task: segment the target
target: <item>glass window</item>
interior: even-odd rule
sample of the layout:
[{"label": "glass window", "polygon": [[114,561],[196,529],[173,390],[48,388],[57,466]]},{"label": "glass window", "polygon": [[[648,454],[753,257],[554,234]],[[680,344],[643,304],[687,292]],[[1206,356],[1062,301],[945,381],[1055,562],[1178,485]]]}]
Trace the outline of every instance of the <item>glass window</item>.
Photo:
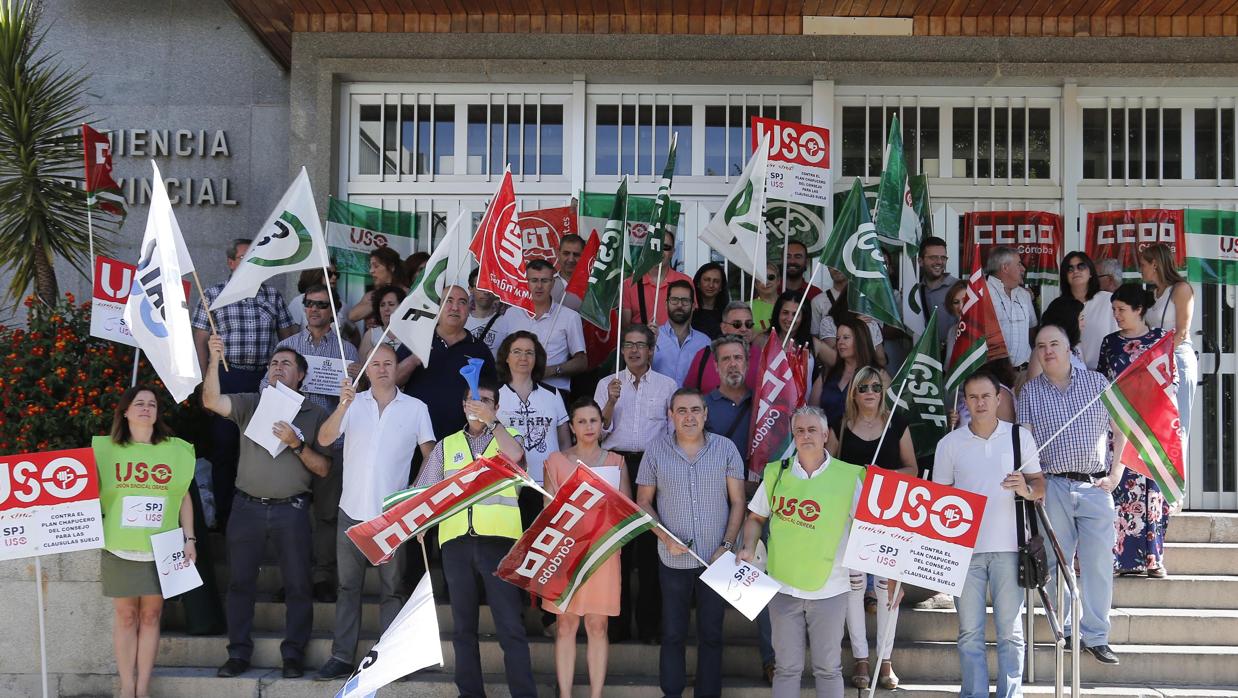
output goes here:
[{"label": "glass window", "polygon": [[1083,179],[1103,179],[1107,177],[1107,166],[1105,161],[1107,149],[1105,141],[1107,137],[1106,110],[1099,108],[1084,108],[1083,113]]},{"label": "glass window", "polygon": [[383,174],[392,175],[396,174],[398,161],[400,156],[398,135],[399,131],[399,106],[395,104],[386,104],[383,109],[384,113],[383,131],[384,139],[383,154]]},{"label": "glass window", "polygon": [[595,172],[599,175],[619,175],[618,163],[619,107],[615,105],[598,105],[596,110],[595,149]]},{"label": "glass window", "polygon": [[1235,177],[1234,162],[1234,127],[1235,109],[1195,109],[1195,135],[1196,179],[1231,179]]},{"label": "glass window", "polygon": [[1155,178],[1181,179],[1181,109],[1173,109],[1120,107],[1111,109],[1099,108],[1083,108],[1083,178],[1088,179],[1127,179]]},{"label": "glass window", "polygon": [[937,107],[904,106],[901,111],[898,107],[843,107],[842,132],[842,176],[878,177],[883,169],[885,145],[889,135],[888,128],[894,117],[899,115],[903,142],[903,150],[909,174],[915,175],[923,172],[923,160],[938,158],[939,116]]},{"label": "glass window", "polygon": [[[953,158],[964,162],[964,177],[1021,179],[1026,175],[1030,179],[1046,179],[1050,177],[1051,150],[1051,123],[1049,107],[1027,108],[1020,106],[984,107],[959,107],[953,109]],[[1085,113],[1085,131],[1089,123]],[[1085,152],[1085,169],[1089,167]]]},{"label": "glass window", "polygon": [[858,106],[844,106],[842,112],[842,143],[842,158],[841,173],[843,177],[864,176],[865,144],[864,131],[866,127],[865,108]]},{"label": "glass window", "polygon": [[974,151],[975,125],[974,112],[973,108],[954,108],[952,113],[953,125],[953,160],[965,162],[964,177],[972,177],[974,169],[973,157]]},{"label": "glass window", "polygon": [[540,159],[540,172],[544,175],[562,175],[564,171],[563,166],[563,139],[564,135],[563,116],[563,106],[556,104],[543,104],[541,108],[541,123],[538,144],[538,151]]},{"label": "glass window", "polygon": [[361,105],[359,111],[358,158],[358,175],[380,175],[379,164],[381,134],[382,110],[380,105]]},{"label": "glass window", "polygon": [[738,175],[743,171],[738,169],[728,172],[727,130],[727,110],[725,106],[717,105],[710,105],[705,107],[705,176],[713,176]]},{"label": "glass window", "polygon": [[[432,107],[426,104],[409,103],[403,104],[400,129],[402,140],[400,165],[402,174],[414,174],[414,161],[417,174],[429,174],[432,165],[436,174],[454,174],[454,149],[455,105],[440,105]],[[433,157],[431,151],[433,140]]]}]

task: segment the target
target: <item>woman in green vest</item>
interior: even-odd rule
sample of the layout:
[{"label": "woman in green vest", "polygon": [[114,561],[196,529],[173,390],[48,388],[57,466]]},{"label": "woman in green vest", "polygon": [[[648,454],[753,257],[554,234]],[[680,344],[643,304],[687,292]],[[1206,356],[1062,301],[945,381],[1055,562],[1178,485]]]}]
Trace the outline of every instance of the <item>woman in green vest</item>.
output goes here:
[{"label": "woman in green vest", "polygon": [[113,641],[121,684],[120,697],[135,698],[149,695],[150,681],[158,649],[163,598],[150,539],[152,535],[182,527],[185,535],[184,555],[192,564],[196,559],[192,506],[188,491],[194,475],[195,457],[193,446],[173,435],[161,418],[158,398],[154,389],[140,384],[125,391],[117,406],[110,435],[94,437],[92,444],[100,477],[100,501],[104,519],[105,544],[101,562],[101,576],[104,595],[113,599],[114,613]]}]

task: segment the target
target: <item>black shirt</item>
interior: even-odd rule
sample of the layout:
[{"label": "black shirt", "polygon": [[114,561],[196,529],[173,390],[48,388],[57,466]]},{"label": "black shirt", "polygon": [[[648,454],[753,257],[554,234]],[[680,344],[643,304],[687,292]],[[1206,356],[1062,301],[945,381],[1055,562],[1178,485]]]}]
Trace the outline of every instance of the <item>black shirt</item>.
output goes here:
[{"label": "black shirt", "polygon": [[840,440],[839,453],[833,455],[845,462],[862,465],[876,465],[881,468],[893,470],[902,467],[899,443],[908,426],[907,420],[900,414],[896,412],[881,447],[881,452],[874,455],[878,440],[865,440],[850,431],[841,429],[841,420],[831,422],[831,428]]},{"label": "black shirt", "polygon": [[462,407],[467,382],[458,370],[467,365],[469,358],[481,358],[484,362],[481,374],[482,378],[491,381],[497,380],[494,359],[487,345],[466,331],[463,339],[450,346],[436,333],[433,340],[429,363],[416,368],[405,387],[406,393],[419,399],[426,404],[436,438],[440,440],[464,427],[467,422]]}]

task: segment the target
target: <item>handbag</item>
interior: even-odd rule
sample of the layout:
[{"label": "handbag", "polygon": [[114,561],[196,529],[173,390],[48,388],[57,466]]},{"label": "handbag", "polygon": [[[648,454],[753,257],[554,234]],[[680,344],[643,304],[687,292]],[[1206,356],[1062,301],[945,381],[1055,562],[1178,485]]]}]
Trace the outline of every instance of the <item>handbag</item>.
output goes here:
[{"label": "handbag", "polygon": [[[1015,495],[1017,539],[1018,543],[1018,583],[1021,588],[1032,589],[1043,588],[1048,581],[1048,560],[1044,541],[1038,530],[1037,518],[1034,511],[1027,511],[1032,502]],[[1014,456],[1014,470],[1020,470],[1022,465],[1020,435],[1021,427],[1015,423],[1012,427],[1012,436]],[[1030,536],[1028,529],[1030,523]]]}]

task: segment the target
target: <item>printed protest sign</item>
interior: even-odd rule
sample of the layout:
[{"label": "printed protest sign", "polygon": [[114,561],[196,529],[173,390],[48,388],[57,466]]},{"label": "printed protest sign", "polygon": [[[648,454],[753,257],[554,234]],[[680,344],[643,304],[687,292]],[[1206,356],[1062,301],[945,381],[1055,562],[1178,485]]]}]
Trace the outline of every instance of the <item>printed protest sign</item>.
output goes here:
[{"label": "printed protest sign", "polygon": [[93,450],[88,448],[32,453],[0,457],[0,560],[5,560],[104,547],[104,539],[99,494],[99,482]]},{"label": "printed protest sign", "polygon": [[843,564],[852,570],[870,573],[936,591],[958,595],[964,583],[986,503],[984,496],[891,471],[871,467],[865,480],[847,543]]},{"label": "printed protest sign", "polygon": [[1176,264],[1180,269],[1186,265],[1186,246],[1183,210],[1161,209],[1138,209],[1096,212],[1088,213],[1085,230],[1087,254],[1096,262],[1106,259],[1117,259],[1122,266],[1124,280],[1136,281],[1140,279],[1139,264],[1139,253],[1147,246],[1156,243],[1165,243],[1173,250]]},{"label": "printed protest sign", "polygon": [[828,129],[800,123],[771,119],[754,116],[752,120],[752,149],[757,149],[764,133],[769,132],[768,161],[766,194],[769,199],[790,201],[828,207],[832,203],[833,193],[830,165],[830,141]]},{"label": "printed protest sign", "polygon": [[[125,305],[134,280],[135,265],[99,255],[94,261],[95,269],[92,297],[90,334],[95,337],[113,341],[130,346],[138,346],[123,317]],[[185,297],[190,298],[190,286],[187,280],[184,284]]]},{"label": "printed protest sign", "polygon": [[699,579],[709,586],[751,621],[756,618],[782,586],[779,582],[770,577],[751,563],[738,563],[734,554],[728,551],[706,569]]},{"label": "printed protest sign", "polygon": [[301,387],[301,392],[326,395],[338,396],[340,391],[340,382],[347,377],[346,368],[350,362],[336,358],[311,356],[304,356],[308,365],[308,371]]},{"label": "printed protest sign", "polygon": [[203,582],[193,562],[184,553],[185,541],[183,528],[177,528],[150,537],[163,598],[171,598],[201,586]]}]

